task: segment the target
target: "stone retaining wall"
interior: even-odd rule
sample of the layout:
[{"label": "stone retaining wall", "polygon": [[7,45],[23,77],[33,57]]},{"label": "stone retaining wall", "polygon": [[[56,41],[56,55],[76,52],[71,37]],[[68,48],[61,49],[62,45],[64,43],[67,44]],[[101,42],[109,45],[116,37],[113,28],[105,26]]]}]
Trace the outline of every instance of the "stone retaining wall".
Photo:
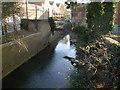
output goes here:
[{"label": "stone retaining wall", "polygon": [[0,54],[1,57],[2,55],[2,78],[4,78],[6,76],[18,67],[28,60],[33,56],[35,55],[42,50],[49,44],[47,43],[53,42],[58,36],[59,38],[59,34],[57,31],[54,36],[51,35],[49,23],[46,21],[40,21],[38,24],[38,32],[30,35],[28,36],[15,41],[12,41],[8,43],[4,44],[0,46],[0,50],[2,50],[2,54]]}]

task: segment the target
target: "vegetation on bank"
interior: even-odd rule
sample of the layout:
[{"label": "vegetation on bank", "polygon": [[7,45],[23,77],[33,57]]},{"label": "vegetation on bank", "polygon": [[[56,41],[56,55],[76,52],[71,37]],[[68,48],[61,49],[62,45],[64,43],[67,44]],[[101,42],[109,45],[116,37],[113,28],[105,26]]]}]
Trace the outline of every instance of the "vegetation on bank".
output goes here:
[{"label": "vegetation on bank", "polygon": [[78,73],[74,73],[72,77],[72,82],[71,87],[78,88],[111,88],[118,87],[119,89],[120,82],[119,84],[120,78],[119,79],[120,75],[120,55],[119,57],[120,50],[120,46],[111,43],[104,39],[90,45],[85,46],[87,47],[77,46],[77,57],[80,62],[80,65],[78,69]]},{"label": "vegetation on bank", "polygon": [[105,38],[105,34],[109,36],[114,27],[114,21],[115,7],[116,3],[110,2],[102,2],[104,3],[98,2],[94,2],[87,5],[87,12],[88,10],[87,17],[87,27],[79,25],[72,30],[77,34],[76,50],[77,48],[77,58],[80,62],[79,63],[78,72],[73,74],[71,78],[71,87],[74,88],[119,88],[120,82],[120,55],[119,57],[120,51],[120,46],[116,44],[108,42]]},{"label": "vegetation on bank", "polygon": [[50,25],[52,34],[54,35],[54,32],[56,28],[56,25],[54,20],[53,17],[49,17],[48,20],[48,21]]},{"label": "vegetation on bank", "polygon": [[67,30],[71,31],[72,29],[72,24],[71,23],[67,23],[63,26],[63,30],[66,30],[69,31]]},{"label": "vegetation on bank", "polygon": [[34,33],[36,32],[31,32],[24,30],[20,30],[16,32],[5,33],[7,34],[3,35],[0,37],[2,40],[0,43],[2,44],[7,43],[11,41],[13,41],[19,39],[20,39]]}]

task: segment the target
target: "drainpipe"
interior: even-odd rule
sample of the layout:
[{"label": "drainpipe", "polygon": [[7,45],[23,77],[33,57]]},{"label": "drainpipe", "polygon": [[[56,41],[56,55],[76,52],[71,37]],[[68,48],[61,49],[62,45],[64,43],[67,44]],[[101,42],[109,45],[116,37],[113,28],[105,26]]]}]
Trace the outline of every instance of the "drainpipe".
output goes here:
[{"label": "drainpipe", "polygon": [[26,12],[27,24],[27,29],[29,29],[28,26],[29,26],[28,15],[28,0],[26,0]]}]

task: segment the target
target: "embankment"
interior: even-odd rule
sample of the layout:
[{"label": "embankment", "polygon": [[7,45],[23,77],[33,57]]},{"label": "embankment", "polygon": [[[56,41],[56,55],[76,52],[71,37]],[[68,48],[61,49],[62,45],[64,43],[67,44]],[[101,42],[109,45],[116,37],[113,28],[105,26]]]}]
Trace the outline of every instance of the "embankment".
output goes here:
[{"label": "embankment", "polygon": [[[21,65],[32,57],[35,56],[35,55],[46,47],[47,47],[48,44],[53,42],[58,38],[59,38],[61,34],[59,33],[61,32],[55,32],[55,35],[51,35],[50,27],[48,21],[38,21],[37,32],[38,33],[31,34],[23,38],[18,39],[14,41],[12,41],[8,43],[2,44],[0,47],[1,51],[2,49],[2,54],[0,54],[1,57],[2,55],[2,78],[4,78],[6,76]],[[31,22],[29,27],[30,27],[34,30],[35,27],[36,29],[36,25],[34,28],[34,21],[33,23]]]}]

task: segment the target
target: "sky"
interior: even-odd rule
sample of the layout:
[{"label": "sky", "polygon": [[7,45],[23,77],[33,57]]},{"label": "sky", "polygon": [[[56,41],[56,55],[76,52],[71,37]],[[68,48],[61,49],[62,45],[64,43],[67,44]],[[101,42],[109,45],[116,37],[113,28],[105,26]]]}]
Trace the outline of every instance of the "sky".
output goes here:
[{"label": "sky", "polygon": [[[54,1],[56,3],[63,3],[68,0],[50,0],[48,1]],[[91,1],[89,0],[77,0],[78,3],[85,3]],[[69,1],[73,1],[71,0],[69,0]]]},{"label": "sky", "polygon": [[[63,3],[67,0],[54,0],[56,4],[57,3]],[[52,0],[48,0],[50,1]]]},{"label": "sky", "polygon": [[[75,0],[79,3],[89,3],[91,0]],[[55,3],[63,3],[68,0],[52,0],[53,1],[55,1]],[[116,2],[120,1],[120,0],[106,0],[107,2],[118,1]],[[92,0],[94,2],[101,2],[101,0]],[[70,0],[68,1],[72,1],[74,0]],[[49,0],[50,2],[51,0]],[[103,1],[105,0],[102,0]]]},{"label": "sky", "polygon": [[[68,0],[47,0],[50,1],[55,1],[55,3],[63,3]],[[78,3],[86,3],[92,1],[90,0],[77,0]],[[0,1],[9,2],[21,1],[25,1],[27,0],[1,0]],[[32,2],[42,2],[46,0],[28,0],[27,1]],[[107,2],[116,1],[116,2],[120,1],[120,0],[106,0]],[[100,2],[102,0],[91,0],[95,2]],[[74,0],[70,0],[68,1],[72,1]],[[103,0],[103,1],[104,1],[105,0]]]}]

